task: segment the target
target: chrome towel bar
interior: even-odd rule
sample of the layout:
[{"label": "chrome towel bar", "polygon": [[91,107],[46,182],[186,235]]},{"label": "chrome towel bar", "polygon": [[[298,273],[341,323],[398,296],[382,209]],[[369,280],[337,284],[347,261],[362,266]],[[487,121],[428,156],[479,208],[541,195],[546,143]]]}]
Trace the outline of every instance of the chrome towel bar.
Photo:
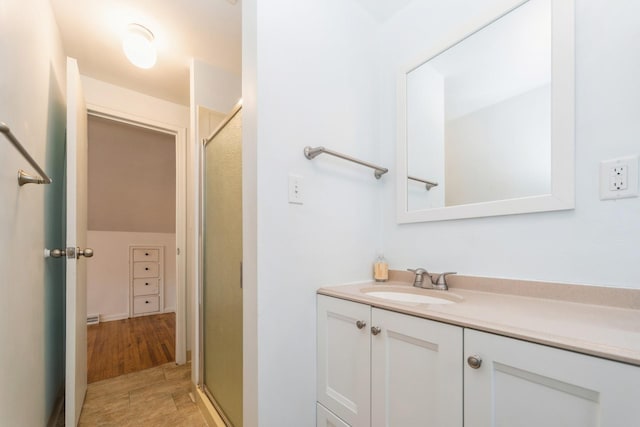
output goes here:
[{"label": "chrome towel bar", "polygon": [[18,170],[18,182],[20,186],[31,183],[40,184],[48,184],[52,183],[52,179],[47,175],[21,144],[5,123],[0,122],[0,130],[11,143],[40,175],[41,176],[36,176],[28,174],[22,169]]},{"label": "chrome towel bar", "polygon": [[356,159],[350,156],[339,153],[325,148],[326,147],[321,146],[313,148],[307,145],[304,149],[304,154],[307,159],[311,160],[323,153],[325,153],[349,161],[374,169],[374,175],[376,179],[380,179],[382,175],[388,172],[388,169],[374,164]]},{"label": "chrome towel bar", "polygon": [[437,182],[427,180],[411,176],[407,176],[408,179],[424,183],[426,187],[426,190],[429,191],[430,189],[439,185]]}]

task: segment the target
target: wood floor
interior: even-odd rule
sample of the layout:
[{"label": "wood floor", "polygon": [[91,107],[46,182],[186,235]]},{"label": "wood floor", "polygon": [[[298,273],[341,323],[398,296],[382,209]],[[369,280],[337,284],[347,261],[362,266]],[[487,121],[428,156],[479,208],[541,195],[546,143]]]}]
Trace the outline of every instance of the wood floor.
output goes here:
[{"label": "wood floor", "polygon": [[175,360],[175,313],[165,313],[151,316],[145,316],[91,325],[87,327],[88,354],[88,366],[87,381],[90,383],[158,366]]}]

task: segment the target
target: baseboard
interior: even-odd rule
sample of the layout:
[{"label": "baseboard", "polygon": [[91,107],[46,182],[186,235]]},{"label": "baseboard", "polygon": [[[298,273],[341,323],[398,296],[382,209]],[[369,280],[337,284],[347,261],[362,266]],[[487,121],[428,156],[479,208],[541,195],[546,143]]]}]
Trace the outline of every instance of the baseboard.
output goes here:
[{"label": "baseboard", "polygon": [[203,393],[199,387],[192,383],[192,392],[198,406],[209,427],[226,427],[226,426],[222,419],[206,395]]},{"label": "baseboard", "polygon": [[[129,314],[127,313],[117,313],[113,314],[107,314],[109,315],[100,314],[100,322],[106,322],[120,320],[129,318]],[[164,310],[164,313],[168,313],[173,312],[175,313],[175,308],[168,308]]]},{"label": "baseboard", "polygon": [[129,314],[127,313],[118,313],[114,314],[104,315],[102,313],[100,316],[100,322],[106,322],[125,319],[129,318]]},{"label": "baseboard", "polygon": [[64,425],[64,419],[63,422],[59,424],[60,417],[64,417],[64,413],[63,409],[64,407],[65,389],[64,384],[59,388],[53,408],[47,423],[47,427],[55,427],[59,425]]}]

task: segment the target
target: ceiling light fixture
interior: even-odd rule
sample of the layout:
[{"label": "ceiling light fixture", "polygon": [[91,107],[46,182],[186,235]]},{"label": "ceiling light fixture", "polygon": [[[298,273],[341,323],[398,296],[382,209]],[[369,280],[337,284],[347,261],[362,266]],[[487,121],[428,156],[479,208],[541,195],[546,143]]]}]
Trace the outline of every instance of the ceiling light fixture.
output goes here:
[{"label": "ceiling light fixture", "polygon": [[153,33],[145,27],[139,24],[132,23],[128,26],[127,31],[123,39],[123,50],[129,61],[139,68],[148,69],[155,65],[157,57],[156,49],[153,43],[154,39]]}]

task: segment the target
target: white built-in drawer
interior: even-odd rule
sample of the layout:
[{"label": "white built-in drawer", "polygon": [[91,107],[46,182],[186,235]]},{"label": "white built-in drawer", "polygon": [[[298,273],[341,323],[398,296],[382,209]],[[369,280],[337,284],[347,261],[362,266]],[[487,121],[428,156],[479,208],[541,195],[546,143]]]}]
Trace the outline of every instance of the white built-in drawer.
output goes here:
[{"label": "white built-in drawer", "polygon": [[134,278],[142,278],[155,277],[159,277],[159,264],[156,262],[133,262],[133,268]]},{"label": "white built-in drawer", "polygon": [[159,261],[159,253],[158,249],[151,249],[139,248],[137,249],[133,249],[133,260],[137,262],[138,261]]},{"label": "white built-in drawer", "polygon": [[141,314],[146,313],[155,312],[159,311],[159,295],[150,295],[148,296],[138,296],[134,298],[134,314]]},{"label": "white built-in drawer", "polygon": [[159,288],[159,278],[142,278],[138,279],[133,279],[133,290],[134,296],[154,294],[158,294]]}]

